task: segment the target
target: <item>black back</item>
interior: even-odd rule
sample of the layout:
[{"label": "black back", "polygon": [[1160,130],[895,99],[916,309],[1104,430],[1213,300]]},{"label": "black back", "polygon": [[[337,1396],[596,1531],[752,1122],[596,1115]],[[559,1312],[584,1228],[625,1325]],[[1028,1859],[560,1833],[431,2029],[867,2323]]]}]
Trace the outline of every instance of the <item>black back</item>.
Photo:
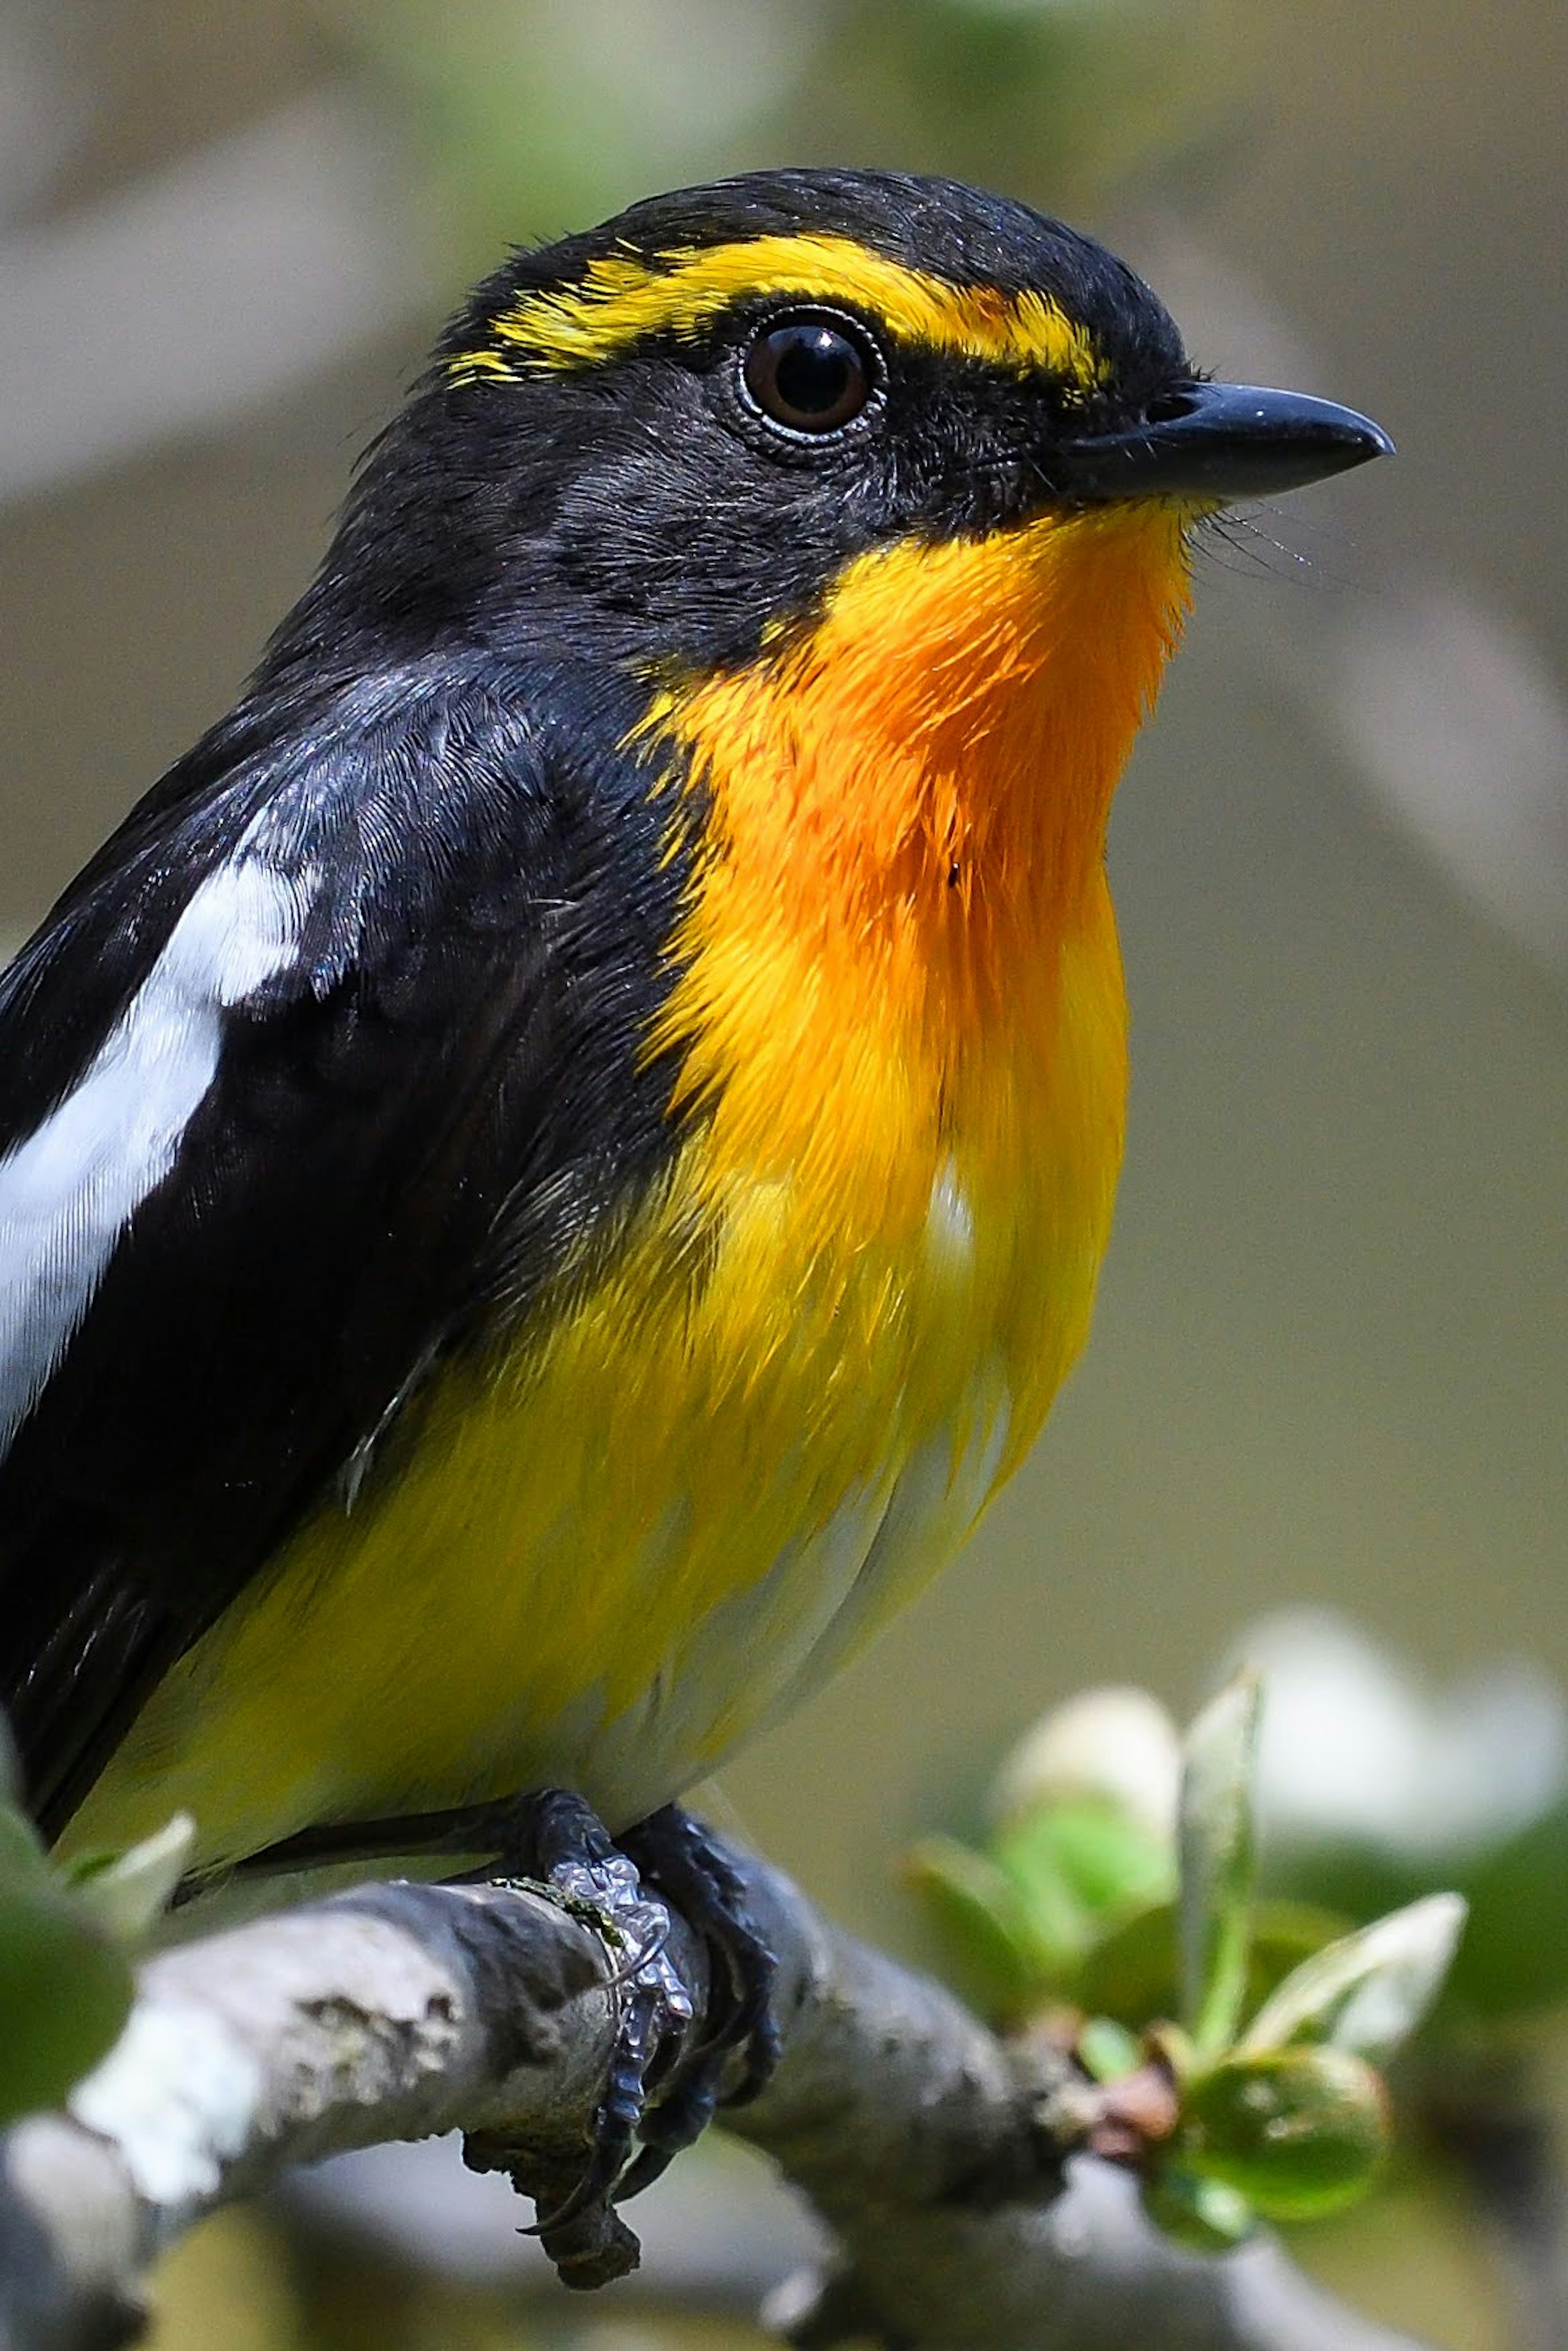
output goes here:
[{"label": "black back", "polygon": [[136,1211],[77,1331],[0,1467],[0,1671],[39,1816],[59,1825],[157,1678],[338,1480],[386,1474],[385,1445],[410,1440],[423,1381],[454,1349],[496,1343],[585,1235],[605,1230],[668,1152],[668,1072],[638,1061],[640,1033],[660,991],[682,864],[663,860],[645,778],[617,744],[636,706],[590,670],[462,669],[445,663],[372,678],[312,712],[254,707],[195,754],[84,875],[0,987],[0,1150],[27,1133],[78,1079],[202,880],[263,814],[267,850],[310,893],[298,959],[275,983],[227,1014],[219,1073],[183,1134],[175,1165]]},{"label": "black back", "polygon": [[[590,234],[509,259],[455,319],[413,396],[370,452],[327,559],[236,709],[140,804],[0,982],[0,1169],[96,1067],[204,882],[254,854],[297,895],[301,922],[286,966],[223,1011],[221,1053],[170,1164],[118,1233],[86,1307],[22,1364],[37,1389],[0,1464],[0,1692],[13,1710],[40,1816],[62,1823],[160,1676],[343,1479],[382,1475],[413,1434],[430,1370],[455,1350],[498,1344],[586,1239],[612,1246],[619,1215],[672,1153],[671,1073],[641,1050],[672,977],[670,943],[691,858],[664,837],[673,805],[626,745],[653,686],[674,674],[751,661],[777,627],[804,626],[850,558],[876,545],[1001,528],[1051,503],[1062,439],[1134,419],[1187,372],[1176,330],[1149,290],[1102,247],[1021,205],[934,179],[823,172],[764,173],[650,201]],[[803,447],[761,425],[738,388],[759,305],[745,298],[698,336],[648,335],[589,367],[497,380],[451,370],[529,292],[580,284],[590,261],[804,230],[846,235],[951,282],[1044,292],[1092,334],[1107,368],[1092,395],[862,328],[878,352],[879,397],[854,431]],[[82,1261],[68,1186],[53,1248]]]}]

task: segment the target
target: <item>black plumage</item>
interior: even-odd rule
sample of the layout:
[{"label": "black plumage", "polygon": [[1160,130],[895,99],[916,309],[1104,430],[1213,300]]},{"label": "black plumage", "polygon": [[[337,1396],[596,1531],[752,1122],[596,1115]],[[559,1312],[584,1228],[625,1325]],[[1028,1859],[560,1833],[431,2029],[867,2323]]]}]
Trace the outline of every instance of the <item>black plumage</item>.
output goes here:
[{"label": "black plumage", "polygon": [[4,1686],[40,1817],[58,1825],[152,1683],[338,1479],[384,1474],[379,1438],[412,1441],[422,1380],[457,1347],[485,1344],[536,1298],[578,1239],[604,1230],[670,1151],[669,1071],[638,1060],[682,878],[634,758],[618,747],[637,703],[590,669],[443,662],[379,674],[309,708],[281,696],[268,743],[265,694],[239,729],[246,754],[229,768],[230,728],[185,763],[153,820],[140,811],[13,969],[0,995],[6,1141],[26,1131],[78,1073],[203,877],[259,818],[270,860],[311,892],[289,971],[227,1016],[218,1074],[183,1138],[177,1167],[138,1207],[79,1328],[0,1468]]},{"label": "black plumage", "polygon": [[[165,1169],[128,1217],[0,1462],[0,1676],[41,1818],[62,1823],[159,1677],[344,1479],[385,1476],[417,1432],[423,1381],[454,1350],[486,1345],[547,1292],[577,1244],[602,1240],[676,1146],[670,1069],[643,1050],[672,976],[671,944],[692,850],[632,737],[660,680],[752,659],[771,626],[805,622],[851,557],[884,543],[990,528],[1050,504],[1062,440],[1128,423],[1186,372],[1176,330],[1146,287],[1099,247],[1021,206],[936,181],[852,172],[763,174],[642,204],[596,232],[510,259],[454,321],[410,402],[369,453],[322,569],[278,633],[241,704],[130,815],[0,983],[0,1166],[73,1093],[139,996],[204,882],[257,843],[302,910],[287,963],[223,1011],[217,1066]],[[1088,405],[1051,384],[871,334],[882,379],[867,428],[804,450],[761,428],[737,392],[737,369],[760,307],[744,299],[696,338],[647,337],[590,368],[506,382],[455,381],[448,365],[527,291],[577,283],[591,257],[802,230],[838,233],[956,284],[1043,289],[1092,329],[1109,372]]]}]

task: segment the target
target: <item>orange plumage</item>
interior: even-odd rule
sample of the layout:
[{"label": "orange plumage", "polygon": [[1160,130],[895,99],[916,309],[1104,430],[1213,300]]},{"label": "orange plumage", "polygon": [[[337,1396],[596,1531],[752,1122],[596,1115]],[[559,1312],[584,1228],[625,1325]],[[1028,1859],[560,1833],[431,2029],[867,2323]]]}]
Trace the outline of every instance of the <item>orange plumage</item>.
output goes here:
[{"label": "orange plumage", "polygon": [[[638,882],[606,904],[602,847],[566,911],[580,934],[593,904],[612,985],[555,1003],[617,1040],[620,1094],[659,1088],[660,1155],[572,1222],[584,1165],[614,1160],[617,1099],[559,1174],[561,1242],[526,1311],[497,1310],[481,1347],[432,1347],[415,1366],[417,1440],[293,1517],[276,1549],[152,1689],[68,1831],[73,1844],[119,1844],[190,1805],[208,1864],[252,1854],[311,1825],[426,1813],[549,1785],[579,1789],[616,1829],[667,1802],[823,1676],[956,1550],[1030,1444],[1086,1333],[1123,1147],[1125,999],[1103,853],[1111,796],[1186,615],[1190,526],[1224,498],[1334,471],[1388,445],[1375,426],[1325,403],[1198,378],[1155,298],[1103,249],[1021,207],[936,181],[785,172],[657,201],[585,239],[510,263],[455,326],[406,430],[379,448],[328,583],[439,547],[463,582],[413,577],[371,610],[469,614],[516,731],[614,769],[597,822],[634,825],[660,926],[637,967]],[[616,739],[592,752],[580,737],[584,678],[613,686]],[[400,453],[413,448],[412,480],[439,486],[441,530],[412,541]],[[546,928],[552,908],[520,876],[518,921]],[[582,820],[535,778],[538,803],[563,831]]]}]

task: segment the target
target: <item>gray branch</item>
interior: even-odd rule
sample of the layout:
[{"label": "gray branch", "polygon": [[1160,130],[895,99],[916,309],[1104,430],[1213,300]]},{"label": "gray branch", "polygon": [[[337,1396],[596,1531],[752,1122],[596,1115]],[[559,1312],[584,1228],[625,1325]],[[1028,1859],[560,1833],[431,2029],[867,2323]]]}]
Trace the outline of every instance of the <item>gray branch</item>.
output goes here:
[{"label": "gray branch", "polygon": [[[115,2052],[73,2095],[68,2112],[29,2118],[0,2140],[0,2351],[107,2351],[139,2330],[145,2275],[159,2253],[214,2206],[261,2189],[294,2162],[459,2128],[470,2135],[471,2158],[520,2171],[531,2183],[570,2179],[580,2158],[615,2032],[614,1960],[594,1929],[523,1889],[396,1884],[341,1895],[158,1954],[143,1966],[133,2018]],[[1006,2049],[945,1991],[832,1928],[775,1871],[740,1855],[757,1916],[780,1957],[778,2009],[785,2052],[773,2085],[728,2126],[767,2151],[827,2220],[841,2250],[833,2275],[788,2291],[771,2314],[806,2343],[828,2344],[852,2333],[928,2351],[1417,2351],[1316,2293],[1270,2242],[1207,2260],[1176,2252],[1141,2220],[1132,2182],[1090,2158],[1058,2171],[1040,2137],[1035,2095]],[[671,1953],[700,1986],[703,1955],[677,1921]]]}]

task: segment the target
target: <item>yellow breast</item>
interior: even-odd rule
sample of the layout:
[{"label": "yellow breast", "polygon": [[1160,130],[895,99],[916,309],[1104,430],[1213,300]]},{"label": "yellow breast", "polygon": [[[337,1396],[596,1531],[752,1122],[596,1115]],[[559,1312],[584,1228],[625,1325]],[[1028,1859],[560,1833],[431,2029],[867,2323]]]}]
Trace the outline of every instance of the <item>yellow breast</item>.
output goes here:
[{"label": "yellow breast", "polygon": [[675,949],[681,974],[648,1049],[679,1048],[688,1141],[595,1275],[568,1283],[499,1366],[452,1374],[434,1400],[417,1456],[396,1482],[321,1517],[166,1681],[72,1830],[74,1845],[120,1841],[183,1802],[195,1810],[207,1859],[251,1851],[316,1820],[439,1807],[555,1781],[580,1786],[614,1824],[666,1802],[831,1666],[954,1550],[1031,1439],[1085,1333],[1120,1156],[1125,1077],[1124,992],[1102,853],[1110,795],[1180,621],[1186,578],[1178,518],[1161,507],[1048,521],[986,541],[884,552],[852,565],[821,619],[743,671],[663,690],[646,729],[653,772],[679,746],[670,823],[695,831],[697,881]]}]

